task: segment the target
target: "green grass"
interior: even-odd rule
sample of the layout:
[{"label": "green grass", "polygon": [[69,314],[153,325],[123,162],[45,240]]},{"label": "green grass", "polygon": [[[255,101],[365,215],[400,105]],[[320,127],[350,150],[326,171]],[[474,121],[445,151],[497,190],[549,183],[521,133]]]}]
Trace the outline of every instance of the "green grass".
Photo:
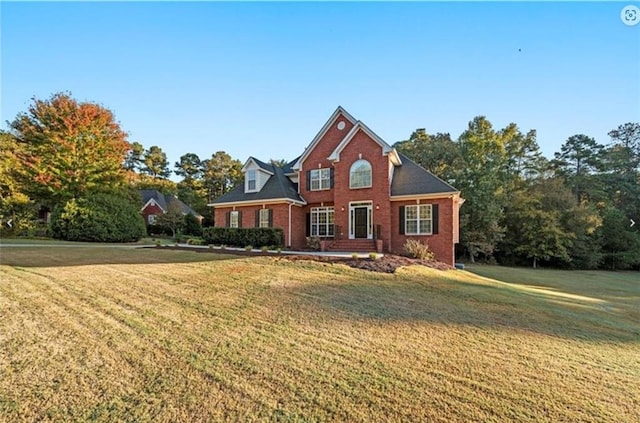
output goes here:
[{"label": "green grass", "polygon": [[475,273],[456,271],[442,272],[419,267],[404,268],[389,276],[324,263],[264,257],[246,257],[151,249],[3,247],[0,255],[0,421],[307,421],[549,421],[638,422],[640,403],[640,285],[632,273],[530,271],[487,267],[470,268]]}]

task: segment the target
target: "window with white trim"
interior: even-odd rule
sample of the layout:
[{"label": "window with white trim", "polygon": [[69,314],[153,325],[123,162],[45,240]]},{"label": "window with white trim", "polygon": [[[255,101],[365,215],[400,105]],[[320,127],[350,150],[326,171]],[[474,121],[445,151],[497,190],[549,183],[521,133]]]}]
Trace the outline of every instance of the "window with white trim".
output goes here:
[{"label": "window with white trim", "polygon": [[151,214],[147,216],[147,218],[148,224],[153,225],[155,225],[157,222],[157,217],[155,214]]},{"label": "window with white trim", "polygon": [[230,219],[229,223],[229,227],[234,228],[238,228],[239,226],[239,212],[237,211],[231,211],[229,215],[229,219]]},{"label": "window with white trim", "polygon": [[255,191],[257,188],[257,171],[254,169],[250,169],[246,171],[247,185],[247,191]]},{"label": "window with white trim", "polygon": [[259,212],[259,227],[262,228],[267,228],[269,227],[270,215],[270,209],[260,209]]},{"label": "window with white trim", "polygon": [[314,169],[310,170],[310,190],[314,191],[317,190],[324,190],[330,188],[330,168],[322,168],[320,169]]},{"label": "window with white trim", "polygon": [[405,206],[405,234],[410,235],[431,235],[433,227],[432,212],[432,207],[431,203],[426,205],[413,205]]},{"label": "window with white trim", "polygon": [[334,235],[334,207],[315,207],[311,208],[310,227],[311,236],[329,237]]},{"label": "window with white trim", "polygon": [[350,188],[366,188],[372,186],[372,169],[371,165],[368,161],[363,159],[360,159],[352,164],[350,171]]}]

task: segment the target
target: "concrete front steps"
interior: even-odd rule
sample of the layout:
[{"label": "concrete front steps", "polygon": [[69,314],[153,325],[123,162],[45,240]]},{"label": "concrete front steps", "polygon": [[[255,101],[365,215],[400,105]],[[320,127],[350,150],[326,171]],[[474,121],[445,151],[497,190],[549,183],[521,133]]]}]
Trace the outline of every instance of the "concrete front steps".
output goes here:
[{"label": "concrete front steps", "polygon": [[346,252],[377,252],[376,241],[367,239],[342,239],[330,242],[327,247],[327,251]]}]

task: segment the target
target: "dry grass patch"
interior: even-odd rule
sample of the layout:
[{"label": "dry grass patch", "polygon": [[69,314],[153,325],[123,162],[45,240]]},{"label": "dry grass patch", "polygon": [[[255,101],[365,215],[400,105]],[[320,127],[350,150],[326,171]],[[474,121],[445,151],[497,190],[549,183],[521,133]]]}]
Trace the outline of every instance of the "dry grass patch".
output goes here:
[{"label": "dry grass patch", "polygon": [[566,297],[534,291],[539,286],[492,280],[466,272],[428,270],[418,266],[400,269],[394,274],[378,274],[325,263],[262,257],[250,258],[177,251],[70,248],[3,248],[0,269],[0,419],[11,421],[262,421],[267,420],[304,421],[637,421],[640,395],[640,337],[637,324],[639,286],[608,281],[597,296],[568,290],[561,284],[546,286],[542,290],[573,295]]}]

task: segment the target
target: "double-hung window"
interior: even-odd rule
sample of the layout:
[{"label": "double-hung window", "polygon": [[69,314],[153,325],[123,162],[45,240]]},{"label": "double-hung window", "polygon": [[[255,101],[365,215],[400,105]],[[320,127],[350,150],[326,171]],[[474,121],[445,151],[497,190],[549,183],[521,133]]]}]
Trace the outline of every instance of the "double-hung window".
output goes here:
[{"label": "double-hung window", "polygon": [[254,169],[249,169],[246,174],[247,182],[247,191],[255,191],[257,188],[257,171]]},{"label": "double-hung window", "polygon": [[404,221],[405,225],[405,234],[410,235],[431,235],[433,231],[432,206],[431,203],[426,205],[415,205],[405,206],[404,210],[405,212],[405,217]]},{"label": "double-hung window", "polygon": [[231,211],[229,215],[229,227],[234,228],[238,228],[239,226],[239,212],[237,211]]},{"label": "double-hung window", "polygon": [[311,170],[309,174],[310,178],[310,188],[312,191],[330,189],[330,179],[331,177],[330,172],[330,168],[323,168],[321,169],[315,169]]},{"label": "double-hung window", "polygon": [[270,219],[270,209],[260,209],[259,212],[259,227],[262,228],[267,228],[269,227]]},{"label": "double-hung window", "polygon": [[310,227],[311,236],[330,237],[334,235],[334,207],[315,207],[311,208]]}]

